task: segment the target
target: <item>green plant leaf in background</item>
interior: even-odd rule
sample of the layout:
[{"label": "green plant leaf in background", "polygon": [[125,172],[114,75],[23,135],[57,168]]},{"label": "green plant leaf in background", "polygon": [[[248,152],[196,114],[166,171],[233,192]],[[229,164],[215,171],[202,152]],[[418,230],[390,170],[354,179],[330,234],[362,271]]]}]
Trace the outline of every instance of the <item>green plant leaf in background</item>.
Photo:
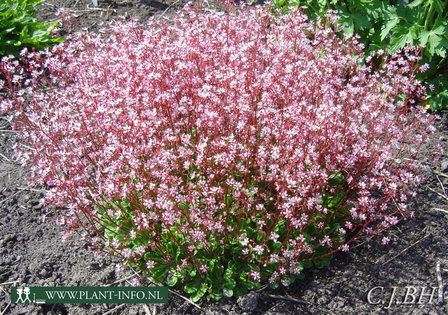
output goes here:
[{"label": "green plant leaf in background", "polygon": [[52,36],[52,31],[56,25],[57,21],[49,23],[42,23],[37,21],[35,17],[36,7],[44,1],[42,0],[2,0],[0,3],[0,56],[12,54],[17,57],[22,49],[26,47],[30,49],[34,47],[39,50],[43,49],[53,44],[63,42],[62,38]]}]

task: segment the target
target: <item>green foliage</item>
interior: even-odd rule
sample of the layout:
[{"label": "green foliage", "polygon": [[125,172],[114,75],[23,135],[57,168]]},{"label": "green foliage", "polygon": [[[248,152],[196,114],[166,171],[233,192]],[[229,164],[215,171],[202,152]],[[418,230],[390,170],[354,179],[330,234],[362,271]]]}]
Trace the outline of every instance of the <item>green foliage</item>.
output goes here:
[{"label": "green foliage", "polygon": [[337,10],[340,17],[339,21],[345,28],[345,32],[351,34],[359,33],[361,42],[366,45],[367,52],[382,49],[389,53],[393,53],[409,44],[417,46],[425,45],[421,52],[422,59],[421,64],[429,63],[430,67],[429,71],[419,74],[419,79],[428,84],[434,84],[434,90],[428,92],[428,106],[433,110],[448,109],[448,74],[446,70],[448,66],[447,62],[448,42],[448,0],[415,0],[408,3],[404,1],[383,0],[347,0],[343,1],[327,0],[273,0],[273,8],[280,8],[284,13],[288,11],[290,7],[296,7],[306,6],[305,13],[312,19],[323,16],[329,9]]},{"label": "green foliage", "polygon": [[[118,200],[95,206],[101,220],[96,226],[109,242],[118,243],[120,248],[128,249],[132,252],[138,252],[138,248],[145,248],[144,253],[131,259],[127,263],[143,272],[144,276],[172,287],[182,288],[194,303],[204,297],[218,300],[224,297],[238,297],[252,290],[260,288],[263,279],[280,270],[285,264],[280,261],[263,261],[262,256],[267,252],[280,254],[285,250],[293,251],[294,247],[286,241],[300,237],[314,249],[312,254],[303,253],[303,260],[295,265],[297,273],[285,274],[275,281],[270,281],[272,289],[278,287],[280,283],[286,286],[304,277],[302,270],[311,267],[322,268],[329,265],[332,255],[330,247],[320,245],[317,240],[322,240],[325,235],[330,236],[332,241],[343,244],[345,240],[338,230],[349,215],[344,180],[340,172],[329,177],[327,188],[324,190],[319,204],[329,210],[326,215],[316,211],[310,223],[303,230],[297,229],[292,231],[287,229],[285,219],[279,218],[268,221],[263,230],[256,223],[259,218],[239,218],[235,216],[227,221],[227,226],[231,226],[233,231],[246,235],[246,240],[235,237],[230,233],[225,243],[213,235],[207,235],[207,239],[212,240],[206,247],[196,243],[193,257],[187,252],[185,237],[178,227],[167,227],[156,221],[146,230],[137,232],[138,211],[128,200]],[[275,225],[272,231],[278,235],[278,239],[271,239],[265,229],[273,223]],[[265,252],[260,254],[253,250],[254,246],[262,244]],[[241,259],[245,255],[244,250],[251,250],[250,258]],[[107,214],[116,213],[117,209],[122,215],[112,216]],[[179,208],[186,209],[186,204],[180,204]],[[253,278],[254,273],[259,274],[259,278]],[[149,269],[148,262],[155,262]],[[247,240],[256,240],[252,245]],[[318,224],[323,224],[325,228],[319,228]],[[137,231],[133,237],[131,231]],[[268,203],[265,207],[273,207]],[[232,199],[230,192],[228,199]]]},{"label": "green foliage", "polygon": [[2,0],[0,3],[0,57],[11,54],[18,56],[20,52],[24,47],[31,48],[42,49],[55,43],[62,42],[63,38],[53,38],[51,32],[58,22],[46,23],[41,23],[36,20],[35,16],[36,6],[45,0]]}]

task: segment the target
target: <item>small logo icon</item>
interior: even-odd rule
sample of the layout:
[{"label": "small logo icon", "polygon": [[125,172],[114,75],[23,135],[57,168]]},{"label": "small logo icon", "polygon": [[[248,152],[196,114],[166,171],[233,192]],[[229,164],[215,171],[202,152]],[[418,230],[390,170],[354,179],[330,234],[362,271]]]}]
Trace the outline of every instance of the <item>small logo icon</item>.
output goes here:
[{"label": "small logo icon", "polygon": [[28,302],[31,303],[30,296],[29,298],[30,292],[30,287],[24,287],[23,291],[25,295],[24,303]]},{"label": "small logo icon", "polygon": [[17,290],[17,297],[18,295],[16,302],[17,304],[22,303],[30,303],[32,302],[29,296],[30,296],[30,287],[18,287]]}]

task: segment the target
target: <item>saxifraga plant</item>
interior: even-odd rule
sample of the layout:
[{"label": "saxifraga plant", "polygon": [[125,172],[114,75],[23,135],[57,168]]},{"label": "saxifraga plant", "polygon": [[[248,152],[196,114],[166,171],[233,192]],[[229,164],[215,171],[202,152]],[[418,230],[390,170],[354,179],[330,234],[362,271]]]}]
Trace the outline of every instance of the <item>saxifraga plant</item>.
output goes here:
[{"label": "saxifraga plant", "polygon": [[226,13],[187,11],[169,27],[152,20],[145,28],[133,22],[114,22],[98,34],[78,33],[43,56],[25,52],[25,69],[20,69],[18,62],[5,58],[0,67],[5,79],[2,85],[13,96],[2,101],[2,111],[11,110],[23,143],[18,148],[18,158],[31,168],[31,182],[51,186],[44,202],[62,209],[60,223],[67,227],[64,238],[77,231],[96,248],[108,249],[151,279],[183,288],[195,302],[205,295],[217,299],[223,296],[238,296],[265,283],[286,285],[303,276],[302,269],[314,264],[319,267],[327,265],[333,252],[347,251],[354,240],[374,234],[383,235],[383,243],[390,241],[382,231],[413,214],[405,202],[422,178],[419,148],[431,139],[433,117],[411,104],[422,95],[423,89],[415,79],[418,48],[406,48],[399,54],[377,57],[385,59],[378,70],[361,63],[362,48],[350,34],[340,38],[334,16],[328,16],[325,25],[309,23],[300,11],[277,17],[259,7],[249,9],[236,7]]}]

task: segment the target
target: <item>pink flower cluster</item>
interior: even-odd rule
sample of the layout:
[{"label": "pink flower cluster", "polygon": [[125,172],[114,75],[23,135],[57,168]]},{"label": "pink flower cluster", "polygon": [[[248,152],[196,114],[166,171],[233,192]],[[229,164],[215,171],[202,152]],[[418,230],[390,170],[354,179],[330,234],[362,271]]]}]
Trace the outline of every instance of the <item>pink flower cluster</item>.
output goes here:
[{"label": "pink flower cluster", "polygon": [[[186,243],[181,246],[191,256],[187,259],[203,271],[209,268],[193,258],[197,249],[214,252],[211,242],[226,244],[235,242],[244,247],[240,257],[257,257],[259,266],[269,262],[280,262],[276,275],[299,272],[296,263],[310,258],[320,248],[328,248],[328,253],[341,249],[347,251],[352,240],[366,234],[378,233],[409,214],[405,202],[420,179],[419,149],[431,138],[433,118],[420,107],[410,105],[424,93],[416,78],[417,49],[409,48],[390,57],[376,56],[382,62],[378,69],[362,63],[362,48],[353,37],[337,35],[331,27],[309,23],[300,11],[279,17],[258,8],[246,8],[227,13],[188,11],[172,25],[167,26],[151,21],[145,28],[133,22],[114,22],[98,34],[85,32],[76,34],[67,42],[42,55],[25,52],[28,68],[21,74],[6,57],[1,64],[5,88],[13,91],[13,98],[2,100],[3,110],[14,108],[16,125],[24,142],[18,149],[19,158],[32,169],[32,182],[51,186],[45,202],[65,209],[63,222],[73,231],[85,230],[86,237],[98,229],[101,220],[97,208],[104,204],[115,204],[106,213],[111,218],[127,217],[120,201],[127,200],[134,211],[130,241],[145,231],[155,234],[153,243],[132,250],[116,239],[105,243],[127,260],[137,260],[146,250],[163,249],[160,236],[176,231]],[[250,239],[238,227],[249,219],[263,236]],[[329,195],[336,196],[342,193],[341,201],[330,209],[322,200]],[[326,233],[328,225],[337,216],[341,224],[337,230]],[[313,224],[320,230],[315,237],[301,235]],[[279,250],[270,250],[270,244],[281,242]],[[337,187],[329,184],[336,177],[341,178]],[[158,263],[150,260],[146,264],[151,268]],[[254,271],[252,276],[258,280],[261,274]],[[285,223],[281,231],[277,230],[280,222]]]}]

